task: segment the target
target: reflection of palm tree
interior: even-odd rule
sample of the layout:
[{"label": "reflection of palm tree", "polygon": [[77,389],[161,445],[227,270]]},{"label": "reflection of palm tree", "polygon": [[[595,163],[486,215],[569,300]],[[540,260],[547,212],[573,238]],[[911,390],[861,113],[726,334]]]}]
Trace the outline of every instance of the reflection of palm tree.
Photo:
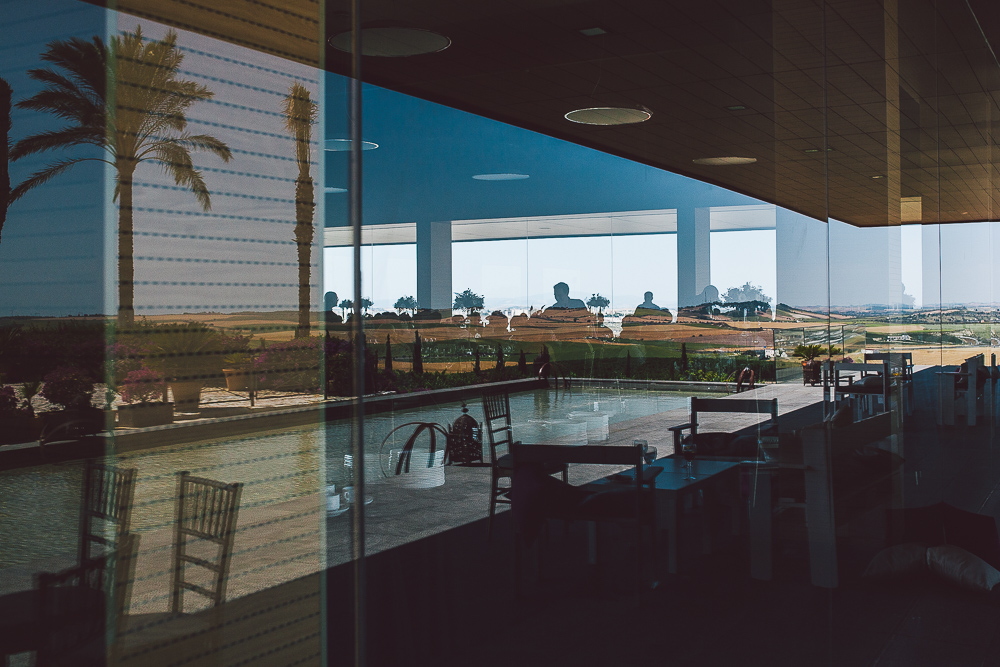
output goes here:
[{"label": "reflection of palm tree", "polygon": [[310,328],[310,275],[311,247],[314,235],[313,214],[315,206],[314,197],[314,185],[310,174],[311,160],[311,129],[318,116],[317,105],[311,101],[309,91],[296,81],[290,88],[282,109],[286,127],[294,136],[296,144],[296,159],[299,171],[296,183],[296,224],[294,233],[298,251],[298,325],[294,337],[308,337]]},{"label": "reflection of palm tree", "polygon": [[41,58],[54,66],[30,70],[28,76],[46,85],[42,91],[16,105],[22,109],[51,113],[71,123],[62,129],[42,132],[23,138],[12,149],[11,158],[15,160],[34,153],[88,145],[100,147],[110,155],[103,157],[71,157],[54,162],[31,176],[12,191],[11,200],[15,200],[32,188],[42,184],[80,161],[94,160],[113,165],[117,173],[116,197],[119,201],[119,324],[131,324],[134,320],[133,197],[133,177],[139,163],[148,160],[158,162],[178,185],[190,188],[205,211],[211,209],[210,194],[200,172],[193,166],[190,150],[208,150],[228,162],[232,154],[224,142],[212,136],[188,134],[185,113],[195,102],[209,99],[214,95],[206,86],[177,78],[184,54],[176,48],[176,33],[170,31],[162,41],[144,41],[138,25],[135,32],[111,38],[107,46],[96,36],[90,42],[75,38],[51,42]]}]

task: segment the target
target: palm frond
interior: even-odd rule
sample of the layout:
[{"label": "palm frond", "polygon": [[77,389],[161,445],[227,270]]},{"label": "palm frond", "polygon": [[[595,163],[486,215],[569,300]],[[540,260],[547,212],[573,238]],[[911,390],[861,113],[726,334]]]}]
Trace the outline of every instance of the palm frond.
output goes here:
[{"label": "palm frond", "polygon": [[63,160],[47,166],[43,169],[37,172],[11,190],[9,201],[12,203],[17,200],[29,190],[42,184],[61,173],[65,171],[75,164],[81,162],[91,160],[95,160],[95,158],[72,158]]},{"label": "palm frond", "polygon": [[155,158],[174,179],[177,185],[189,187],[205,211],[211,210],[210,194],[199,170],[194,168],[190,153],[186,147],[177,141],[161,141],[152,148]]},{"label": "palm frond", "polygon": [[232,154],[227,144],[215,137],[208,135],[183,135],[177,139],[178,143],[185,145],[197,150],[203,150],[211,152],[220,157],[223,161],[228,162],[232,159]]},{"label": "palm frond", "polygon": [[96,132],[92,128],[84,127],[70,127],[55,131],[48,131],[22,138],[11,149],[9,156],[11,160],[17,160],[32,154],[52,150],[57,150],[72,146],[88,144],[103,147],[105,143],[103,134]]}]

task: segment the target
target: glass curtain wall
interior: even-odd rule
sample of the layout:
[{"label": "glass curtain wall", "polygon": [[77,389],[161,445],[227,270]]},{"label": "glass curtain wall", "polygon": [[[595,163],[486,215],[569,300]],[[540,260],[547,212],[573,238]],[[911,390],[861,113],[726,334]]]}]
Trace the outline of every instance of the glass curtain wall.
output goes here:
[{"label": "glass curtain wall", "polygon": [[[363,0],[363,51],[355,53],[350,8],[336,3],[233,3],[228,10],[120,1],[114,10],[75,0],[40,5],[17,0],[4,10],[1,76],[10,86],[9,196],[0,238],[0,604],[59,599],[73,609],[60,634],[37,618],[13,619],[0,633],[0,647],[17,664],[85,654],[97,664],[457,664],[528,649],[497,638],[525,635],[528,644],[589,657],[562,638],[627,622],[676,626],[676,643],[718,619],[726,597],[698,594],[754,578],[783,591],[856,585],[875,553],[908,533],[898,510],[947,505],[996,517],[997,257],[994,54],[968,4],[774,0],[761,7],[731,3],[711,21],[683,3],[615,5],[593,15],[571,3],[573,21],[539,8],[537,25],[559,26],[559,48],[516,51],[485,39],[486,26],[526,23],[518,8],[396,7]],[[640,447],[659,472],[657,516],[648,534],[543,521],[531,512],[606,488],[626,466],[573,465],[521,492],[539,504],[515,507],[510,441],[534,444]],[[811,443],[833,448],[841,426],[866,437],[854,481],[881,464],[877,495],[842,504],[843,479],[787,481]],[[816,660],[840,662],[851,640],[829,644],[845,617],[832,594],[801,617]],[[692,467],[681,468],[685,427],[702,399],[737,400],[743,413],[703,418]],[[583,590],[617,603],[637,579],[666,583],[644,594],[646,616],[611,612]],[[629,111],[627,125],[572,123],[566,112],[608,105]],[[727,647],[680,647],[681,662],[725,662]],[[491,430],[485,395],[501,395],[500,430]],[[685,493],[720,470],[731,484]],[[738,599],[740,619],[769,613]],[[548,44],[548,37],[530,31],[524,43]]]}]

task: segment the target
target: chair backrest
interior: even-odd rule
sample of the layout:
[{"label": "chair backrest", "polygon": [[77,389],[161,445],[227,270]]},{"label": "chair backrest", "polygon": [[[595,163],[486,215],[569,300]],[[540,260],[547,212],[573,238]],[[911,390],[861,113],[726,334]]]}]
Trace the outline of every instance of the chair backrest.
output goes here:
[{"label": "chair backrest", "polygon": [[490,455],[490,463],[495,464],[500,457],[510,452],[510,448],[513,443],[509,394],[503,391],[487,391],[483,392],[482,397],[484,416],[483,426],[488,436]]},{"label": "chair backrest", "polygon": [[[83,478],[80,523],[80,538],[78,563],[82,565],[86,561],[102,554],[92,552],[92,545],[99,544],[108,552],[114,545],[116,540],[129,533],[136,478],[136,468],[123,469],[91,462],[86,465]],[[107,538],[108,524],[113,524],[114,539]]]},{"label": "chair backrest", "polygon": [[88,559],[82,563],[57,573],[41,573],[36,577],[40,596],[39,615],[41,626],[41,639],[38,649],[38,665],[63,665],[92,664],[81,659],[81,653],[92,659],[105,648],[104,644],[109,638],[105,631],[108,616],[105,612],[105,604],[112,601],[116,634],[120,634],[124,628],[130,602],[140,535],[130,533],[119,536],[115,550],[103,557]]},{"label": "chair backrest", "polygon": [[643,448],[641,444],[623,445],[550,445],[513,443],[511,453],[516,476],[518,468],[534,464],[573,463],[609,465],[626,465],[634,468],[634,483],[636,494],[636,516],[638,518],[642,487],[646,482],[643,475]]},{"label": "chair backrest", "polygon": [[[242,488],[241,482],[230,484],[193,476],[187,471],[178,472],[178,489],[175,532],[173,586],[171,608],[174,613],[183,612],[183,594],[186,589],[207,597],[212,607],[219,605],[224,599]],[[199,567],[212,573],[210,582],[206,587],[187,579],[187,568],[191,566]],[[189,546],[197,543],[209,546],[196,549],[199,556],[189,552]],[[214,558],[203,557],[203,553],[214,548]]]},{"label": "chair backrest", "polygon": [[770,414],[770,420],[775,429],[778,425],[778,416],[777,399],[773,398],[769,400],[749,399],[719,399],[691,397],[691,434],[697,434],[698,430],[697,416],[699,412]]}]

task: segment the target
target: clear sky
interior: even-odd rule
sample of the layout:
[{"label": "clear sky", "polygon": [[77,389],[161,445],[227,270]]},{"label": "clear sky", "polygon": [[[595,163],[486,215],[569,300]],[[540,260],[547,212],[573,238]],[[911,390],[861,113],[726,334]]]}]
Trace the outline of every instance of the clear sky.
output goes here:
[{"label": "clear sky", "polygon": [[[346,153],[320,152],[321,140],[346,137],[347,104],[345,79],[209,37],[178,31],[185,55],[182,76],[206,84],[216,96],[191,108],[189,130],[217,135],[235,151],[229,165],[201,152],[194,157],[212,193],[212,212],[205,214],[192,195],[154,165],[142,165],[136,175],[136,301],[141,313],[289,309],[296,304],[295,185],[294,143],[284,126],[280,105],[292,82],[304,82],[321,105],[321,122],[315,127],[313,175],[323,187],[346,186]],[[705,207],[752,207],[762,202],[720,188],[529,131],[366,84],[362,134],[380,147],[364,153],[364,224],[664,211]],[[775,300],[803,306],[895,303],[903,298],[902,284],[919,306],[926,301],[992,303],[1000,290],[1000,274],[993,269],[1000,247],[995,222],[863,230],[842,223],[811,220],[791,214],[773,230],[712,233],[711,282],[721,291],[750,281]],[[112,202],[113,184],[103,166],[93,162],[76,166],[11,206],[0,249],[0,315],[58,315],[115,311],[117,209]],[[488,309],[550,305],[554,282],[568,282],[573,297],[607,296],[615,309],[634,308],[650,290],[657,305],[675,309],[677,297],[676,237],[672,234],[457,243],[453,252],[453,290],[471,289],[485,296]],[[76,36],[88,39],[112,29],[131,30],[140,22],[147,36],[161,37],[166,27],[116,14],[77,0],[8,0],[1,15],[0,73],[12,83],[16,101],[40,89],[26,74],[50,41]],[[364,289],[381,308],[416,292],[415,249],[405,246],[365,248]],[[350,254],[340,249],[314,252],[314,303],[321,304],[321,291],[331,289],[346,297],[351,291]],[[12,139],[62,125],[54,116],[14,110]],[[346,225],[346,194],[323,194],[316,213],[318,226]],[[38,155],[12,164],[13,182],[55,159],[81,152]],[[472,179],[472,175],[499,172],[525,173],[529,179],[493,182]],[[719,169],[756,169],[750,165]]]}]

